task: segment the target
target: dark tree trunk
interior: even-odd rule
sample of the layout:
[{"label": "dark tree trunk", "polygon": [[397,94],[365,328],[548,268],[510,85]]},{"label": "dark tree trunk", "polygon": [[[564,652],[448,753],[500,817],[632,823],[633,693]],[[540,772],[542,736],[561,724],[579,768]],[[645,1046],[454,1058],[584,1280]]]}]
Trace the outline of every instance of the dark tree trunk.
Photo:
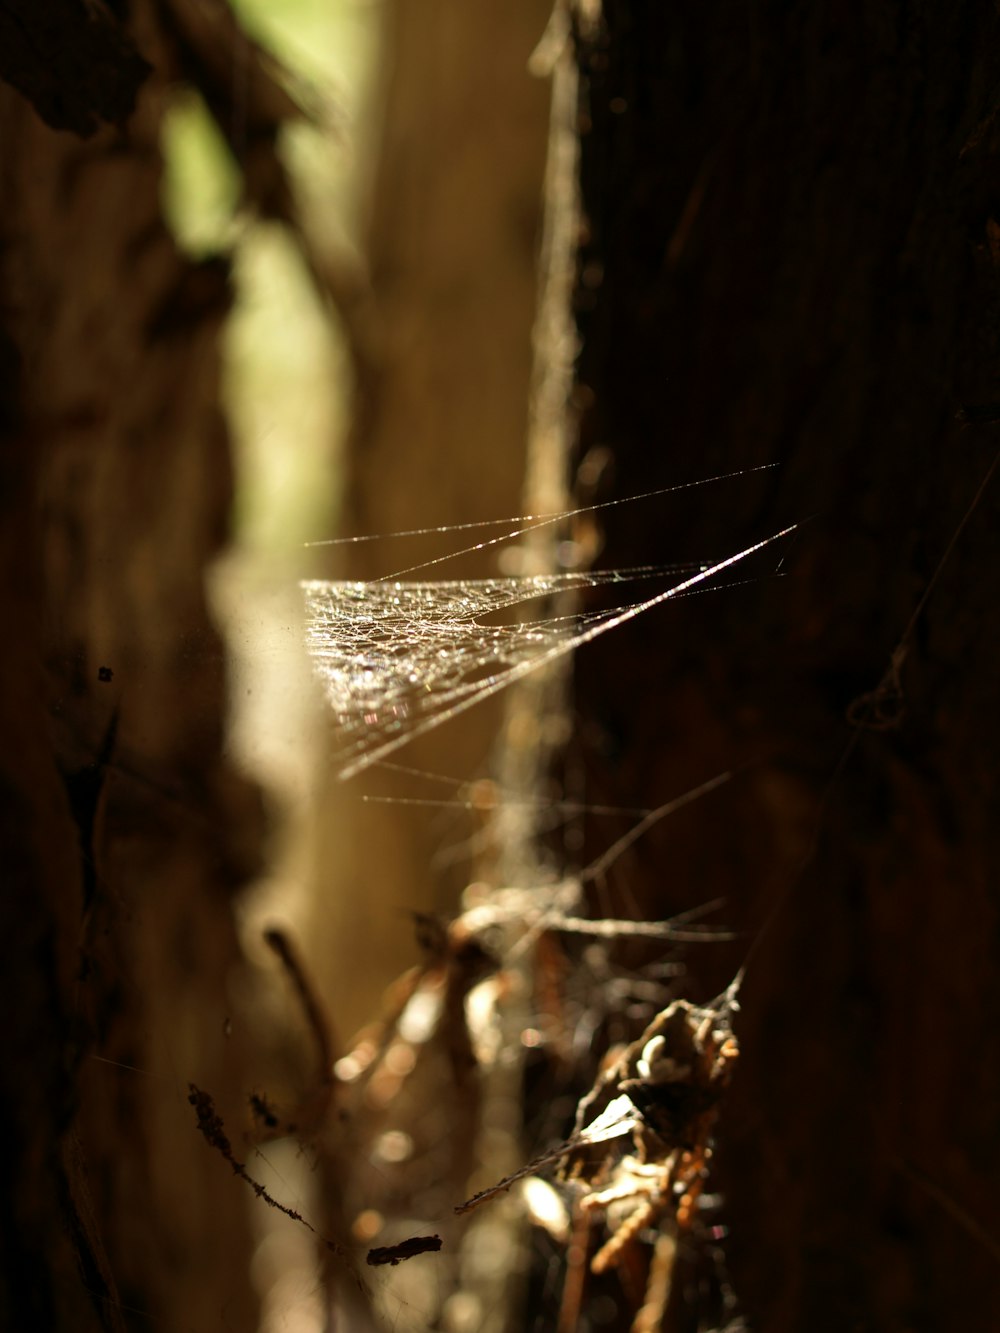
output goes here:
[{"label": "dark tree trunk", "polygon": [[[657,917],[724,895],[724,917],[746,934],[741,945],[691,952],[687,991],[704,1000],[722,989],[763,927],[748,967],[739,1029],[744,1058],[719,1128],[716,1185],[723,1189],[729,1275],[750,1326],[772,1333],[991,1327],[1000,1298],[997,1121],[1000,1081],[997,886],[1000,881],[997,514],[1000,480],[986,490],[964,529],[958,530],[996,454],[1000,395],[997,308],[1000,29],[986,5],[876,1],[850,15],[830,5],[605,2],[602,25],[579,36],[584,234],[577,299],[582,446],[611,449],[617,496],[772,463],[774,470],[607,512],[606,564],[721,557],[796,521],[795,540],[757,563],[751,585],[681,601],[643,618],[580,653],[574,681],[590,801],[628,806],[662,802],[724,769],[737,770],[728,786],[658,827],[614,868],[641,913]],[[709,1314],[690,1279],[697,1243],[678,1273],[670,1327],[692,1329]]]},{"label": "dark tree trunk", "polygon": [[[5,76],[33,97],[43,117],[92,137],[50,129],[21,94],[0,88],[0,248],[3,300],[0,316],[0,607],[6,647],[0,658],[0,840],[3,850],[0,938],[4,1018],[0,1108],[6,1178],[0,1210],[0,1327],[23,1330],[252,1327],[256,1302],[246,1278],[252,1238],[245,1198],[227,1165],[199,1138],[187,1096],[188,1079],[211,1089],[234,1132],[244,1119],[247,1045],[230,989],[240,964],[231,899],[258,865],[261,819],[256,797],[222,758],[225,670],[205,599],[205,569],[225,538],[230,491],[228,440],[217,408],[220,329],[231,299],[223,261],[194,265],[179,256],[161,217],[160,118],[182,61],[172,11],[137,2],[128,26],[100,7],[68,4],[31,61],[15,44],[4,47]],[[152,66],[126,130],[97,127],[99,118],[125,120],[144,66]],[[93,88],[94,43],[108,76]]]}]

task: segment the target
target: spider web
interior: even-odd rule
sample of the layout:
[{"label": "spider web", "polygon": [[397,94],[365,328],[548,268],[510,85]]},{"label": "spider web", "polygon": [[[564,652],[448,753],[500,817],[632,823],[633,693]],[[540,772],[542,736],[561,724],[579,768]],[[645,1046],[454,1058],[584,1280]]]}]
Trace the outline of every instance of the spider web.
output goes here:
[{"label": "spider web", "polygon": [[[698,590],[725,571],[794,530],[791,526],[716,563],[664,570],[647,567],[627,570],[575,572],[469,580],[348,582],[309,580],[301,584],[305,602],[306,648],[337,723],[333,758],[342,778],[352,777],[410,741],[544,666],[557,661],[606,632],[678,596]],[[628,583],[666,573],[680,580],[642,600],[608,610],[497,622],[491,619],[533,601],[549,602],[587,589]]]}]

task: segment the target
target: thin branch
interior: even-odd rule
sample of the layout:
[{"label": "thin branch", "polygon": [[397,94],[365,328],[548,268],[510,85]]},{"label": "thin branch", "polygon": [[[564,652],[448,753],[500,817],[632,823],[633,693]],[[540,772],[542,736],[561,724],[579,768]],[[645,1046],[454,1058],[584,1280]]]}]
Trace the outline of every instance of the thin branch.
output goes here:
[{"label": "thin branch", "polygon": [[362,1294],[369,1296],[367,1287],[356,1270],[349,1254],[338,1242],[325,1236],[296,1210],[283,1204],[272,1196],[263,1184],[252,1177],[244,1164],[235,1157],[221,1117],[216,1110],[211,1095],[190,1083],[188,1101],[194,1107],[199,1131],[207,1142],[229,1163],[236,1175],[246,1183],[263,1202],[303,1226],[317,1237],[321,1244],[344,1264]]}]

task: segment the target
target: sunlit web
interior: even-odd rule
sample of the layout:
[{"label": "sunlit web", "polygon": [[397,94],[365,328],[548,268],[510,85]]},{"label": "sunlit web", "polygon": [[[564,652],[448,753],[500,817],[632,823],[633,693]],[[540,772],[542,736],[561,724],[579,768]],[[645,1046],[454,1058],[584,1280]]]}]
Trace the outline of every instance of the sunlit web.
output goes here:
[{"label": "sunlit web", "polygon": [[[352,776],[411,740],[547,664],[556,661],[609,630],[673,598],[697,590],[744,559],[794,530],[790,527],[713,564],[663,571],[648,568],[605,572],[579,572],[472,580],[339,582],[312,580],[302,583],[306,606],[306,646],[336,719],[335,762],[343,777]],[[495,617],[535,600],[550,606],[559,595],[652,577],[657,572],[679,580],[642,600],[604,611],[530,618],[507,624]]]}]

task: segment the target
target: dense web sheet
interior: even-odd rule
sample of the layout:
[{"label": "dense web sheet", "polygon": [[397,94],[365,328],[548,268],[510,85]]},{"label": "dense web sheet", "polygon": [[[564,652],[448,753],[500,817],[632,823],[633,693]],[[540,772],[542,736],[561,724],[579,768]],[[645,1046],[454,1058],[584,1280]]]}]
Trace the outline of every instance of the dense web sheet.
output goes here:
[{"label": "dense web sheet", "polygon": [[509,622],[496,618],[531,601],[551,605],[559,596],[609,584],[624,584],[655,575],[650,568],[604,572],[579,572],[520,577],[446,581],[303,582],[307,649],[336,719],[335,762],[343,777],[351,777],[418,736],[543,666],[556,661],[605,632],[677,596],[690,592],[792,531],[790,527],[717,563],[697,566],[666,589],[624,607],[587,614],[554,615]]}]

